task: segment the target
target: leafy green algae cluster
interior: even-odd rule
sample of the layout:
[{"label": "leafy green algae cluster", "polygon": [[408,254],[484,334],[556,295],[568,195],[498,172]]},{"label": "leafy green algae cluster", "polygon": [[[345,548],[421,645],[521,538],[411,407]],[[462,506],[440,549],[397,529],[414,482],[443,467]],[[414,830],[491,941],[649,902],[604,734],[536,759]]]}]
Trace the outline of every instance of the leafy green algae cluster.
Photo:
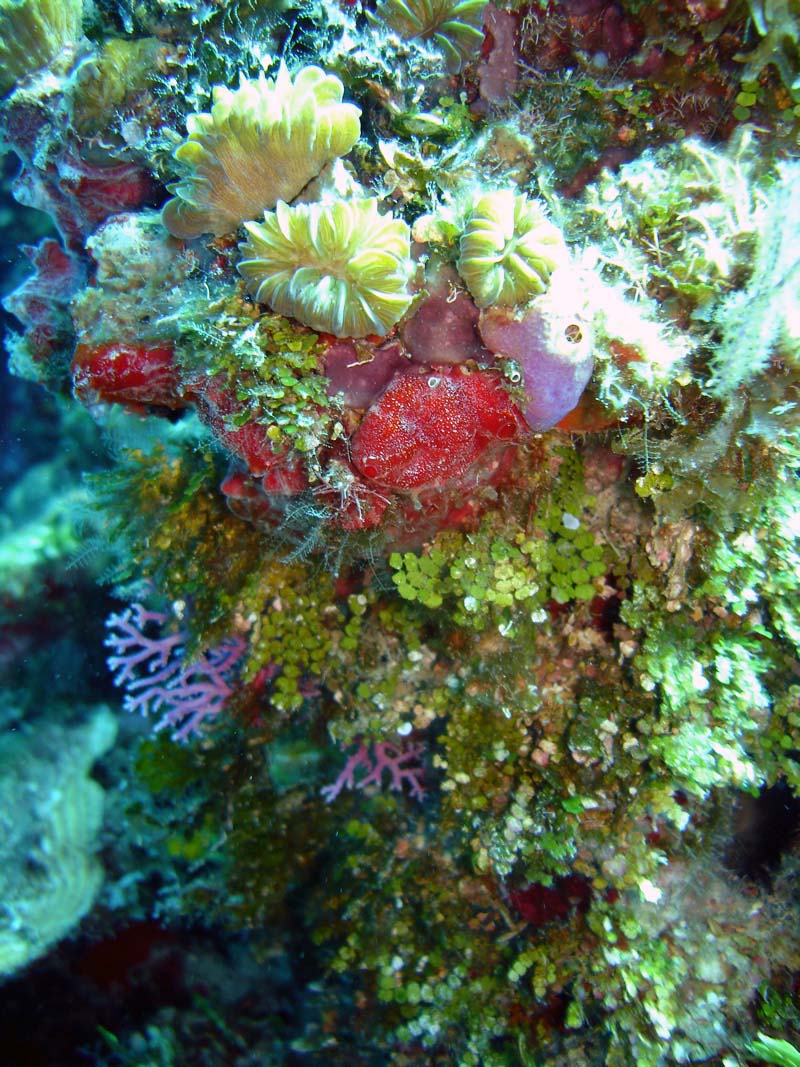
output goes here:
[{"label": "leafy green algae cluster", "polygon": [[435,610],[447,601],[456,624],[483,628],[490,621],[512,627],[517,608],[526,607],[542,622],[545,616],[544,607],[550,600],[561,606],[574,599],[589,600],[603,587],[596,584],[608,571],[607,554],[587,525],[587,513],[596,501],[584,491],[578,455],[566,449],[557,458],[558,478],[530,521],[524,525],[511,517],[491,514],[474,534],[440,533],[424,553],[392,553],[388,561],[394,572],[392,579],[402,598]]},{"label": "leafy green algae cluster", "polygon": [[219,419],[221,431],[235,430],[249,422],[259,424],[276,455],[290,447],[304,453],[314,453],[333,431],[335,413],[326,392],[327,379],[319,372],[321,347],[316,333],[290,326],[280,315],[263,315],[257,318],[245,307],[239,294],[232,292],[217,301],[198,304],[193,315],[187,308],[181,316],[178,356],[187,372],[213,378],[222,389],[231,389],[237,403],[233,411],[224,413]]},{"label": "leafy green algae cluster", "polygon": [[[765,988],[790,999],[800,948],[790,891],[798,860],[787,850],[766,879],[725,866],[726,849],[750,800],[764,787],[798,786],[798,545],[796,249],[800,227],[789,195],[797,164],[775,159],[768,133],[752,128],[724,146],[689,137],[643,149],[652,128],[675,131],[678,120],[655,111],[662,89],[584,58],[553,73],[536,48],[564,48],[567,7],[534,4],[521,19],[519,46],[543,71],[488,109],[481,97],[482,70],[443,21],[419,48],[409,26],[426,5],[387,28],[401,5],[381,4],[368,22],[346,9],[248,21],[258,4],[189,12],[182,4],[148,3],[121,18],[138,41],[170,24],[157,70],[137,73],[107,120],[96,92],[76,112],[104,145],[119,144],[167,181],[182,119],[207,104],[208,86],[279,52],[299,66],[316,40],[365,116],[370,143],[352,157],[360,179],[392,193],[396,209],[452,263],[457,256],[452,197],[465,176],[491,190],[511,179],[521,192],[543,195],[585,266],[598,336],[597,369],[579,424],[526,443],[509,483],[472,527],[434,531],[419,544],[397,523],[388,536],[332,536],[310,492],[265,531],[232,512],[218,486],[226,471],[221,439],[255,419],[273,447],[316,456],[347,431],[326,396],[319,335],[275,314],[258,315],[233,288],[219,301],[203,294],[226,242],[206,245],[173,327],[180,367],[233,389],[237,405],[211,433],[190,417],[156,424],[117,452],[113,469],[91,481],[115,554],[116,587],[176,604],[198,651],[236,632],[249,642],[237,689],[217,726],[189,750],[160,737],[140,744],[135,768],[146,789],[127,814],[153,869],[165,870],[162,913],[233,931],[249,930],[258,954],[280,956],[310,1004],[286,1045],[320,1063],[460,1064],[487,1067],[575,1064],[650,1067],[681,1063],[745,1064]],[[420,804],[401,792],[347,789],[330,805],[321,796],[357,743],[425,741],[425,800]],[[603,171],[606,147],[636,146],[630,163]],[[720,79],[718,99],[733,101],[740,68]],[[588,148],[600,172],[572,189]],[[479,5],[465,6],[470,41]],[[634,19],[644,5],[621,4],[621,15]],[[727,69],[720,54],[708,78]]]}]

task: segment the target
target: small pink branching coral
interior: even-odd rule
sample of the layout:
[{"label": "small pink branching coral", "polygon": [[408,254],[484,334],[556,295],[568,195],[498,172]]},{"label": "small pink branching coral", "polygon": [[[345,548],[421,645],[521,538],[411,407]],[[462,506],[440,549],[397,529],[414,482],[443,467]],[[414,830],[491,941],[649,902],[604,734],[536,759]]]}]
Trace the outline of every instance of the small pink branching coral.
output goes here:
[{"label": "small pink branching coral", "polygon": [[[323,788],[321,794],[329,804],[345,789],[363,790],[373,784],[381,788],[383,772],[388,770],[390,789],[394,791],[402,791],[404,786],[408,788],[410,795],[421,800],[425,792],[422,783],[424,771],[420,761],[426,747],[425,743],[405,741],[398,745],[391,742],[372,742],[370,746],[361,740],[355,752],[348,757],[344,767],[334,782]],[[363,775],[356,778],[356,772]]]},{"label": "small pink branching coral", "polygon": [[[188,664],[184,658],[188,634],[185,630],[165,634],[160,631],[167,621],[166,614],[147,610],[138,603],[119,614],[111,614],[106,623],[109,633],[104,644],[113,651],[106,661],[114,674],[114,684],[125,690],[123,708],[145,716],[159,715],[155,730],[171,729],[175,740],[183,740],[193,733],[201,733],[206,720],[220,714],[233,691],[228,679],[231,672],[243,655],[246,645],[242,637],[234,636],[201,653]],[[156,636],[148,636],[147,628],[158,628]]]}]

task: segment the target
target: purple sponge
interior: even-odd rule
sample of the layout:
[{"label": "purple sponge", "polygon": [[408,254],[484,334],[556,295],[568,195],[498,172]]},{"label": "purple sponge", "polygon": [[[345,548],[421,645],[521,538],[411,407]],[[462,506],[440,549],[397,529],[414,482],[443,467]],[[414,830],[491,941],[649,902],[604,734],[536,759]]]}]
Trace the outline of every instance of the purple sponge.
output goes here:
[{"label": "purple sponge", "polygon": [[[523,388],[528,400],[523,409],[523,415],[532,429],[542,431],[551,428],[575,407],[591,377],[594,365],[593,334],[590,324],[579,314],[567,313],[563,291],[556,297],[551,291],[537,298],[520,311],[509,308],[491,307],[481,313],[479,331],[484,344],[491,351],[517,361],[523,378]],[[574,306],[580,308],[581,302],[576,292]]]}]

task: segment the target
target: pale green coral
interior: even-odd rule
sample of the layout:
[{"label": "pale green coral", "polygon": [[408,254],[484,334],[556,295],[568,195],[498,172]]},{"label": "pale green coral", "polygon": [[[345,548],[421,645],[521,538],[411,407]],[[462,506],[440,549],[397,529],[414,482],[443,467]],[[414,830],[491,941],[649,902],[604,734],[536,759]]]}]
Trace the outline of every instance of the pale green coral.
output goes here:
[{"label": "pale green coral", "polygon": [[486,0],[381,0],[376,9],[377,18],[387,24],[406,40],[434,40],[444,54],[448,68],[452,72],[458,72],[464,63],[478,55],[484,36],[482,25]]},{"label": "pale green coral", "polygon": [[189,238],[205,233],[222,234],[234,231],[243,221],[255,218],[281,200],[290,201],[329,163],[348,152],[360,136],[359,108],[343,101],[343,87],[339,79],[315,66],[302,67],[292,78],[283,62],[275,78],[252,81],[241,75],[238,90],[215,86],[211,112],[188,116],[189,139],[176,150],[175,157],[190,169],[189,175],[169,188],[176,195],[163,207],[163,223],[174,236]]},{"label": "pale green coral", "polygon": [[523,303],[546,290],[551,273],[559,266],[566,265],[568,258],[567,248],[560,230],[546,218],[540,205],[523,194],[516,195],[510,190],[497,190],[478,197],[469,208],[466,225],[461,237],[457,268],[479,308],[494,305],[511,306]]},{"label": "pale green coral", "polygon": [[16,522],[8,514],[0,513],[0,584],[6,596],[22,599],[36,589],[49,569],[68,561],[78,553],[81,546],[74,520],[70,517],[78,507],[86,503],[86,493],[79,487],[67,487],[38,513],[27,516],[24,522]]},{"label": "pale green coral", "polygon": [[264,223],[246,223],[249,240],[240,246],[244,259],[237,265],[255,299],[317,331],[353,337],[387,333],[408,308],[412,299],[407,286],[413,267],[410,257],[408,225],[391,215],[380,215],[377,198],[292,206],[279,201],[274,212],[265,213]]},{"label": "pale green coral", "polygon": [[83,9],[83,0],[3,0],[0,4],[0,94],[7,94],[21,78],[49,65],[62,50],[80,40]]},{"label": "pale green coral", "polygon": [[0,740],[0,880],[3,904],[0,920],[0,975],[11,973],[41,955],[73,929],[90,908],[103,881],[103,871],[95,855],[103,816],[104,790],[90,777],[91,765],[111,747],[116,735],[116,722],[110,711],[102,706],[85,725],[73,728],[44,723],[4,734]]}]

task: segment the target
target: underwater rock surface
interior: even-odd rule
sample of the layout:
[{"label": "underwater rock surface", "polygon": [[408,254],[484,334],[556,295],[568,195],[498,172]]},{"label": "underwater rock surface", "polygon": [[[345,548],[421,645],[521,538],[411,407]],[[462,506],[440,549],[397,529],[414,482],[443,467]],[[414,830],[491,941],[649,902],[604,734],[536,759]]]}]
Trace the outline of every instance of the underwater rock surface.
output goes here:
[{"label": "underwater rock surface", "polygon": [[0,715],[2,1047],[22,1063],[205,1065],[306,1063],[314,1067],[660,1067],[791,1062],[800,1041],[797,791],[800,786],[800,253],[800,22],[795,3],[417,0],[351,3],[149,0],[133,4],[0,0],[0,140],[5,151],[3,299],[7,378],[0,506],[0,661],[6,670]]}]

